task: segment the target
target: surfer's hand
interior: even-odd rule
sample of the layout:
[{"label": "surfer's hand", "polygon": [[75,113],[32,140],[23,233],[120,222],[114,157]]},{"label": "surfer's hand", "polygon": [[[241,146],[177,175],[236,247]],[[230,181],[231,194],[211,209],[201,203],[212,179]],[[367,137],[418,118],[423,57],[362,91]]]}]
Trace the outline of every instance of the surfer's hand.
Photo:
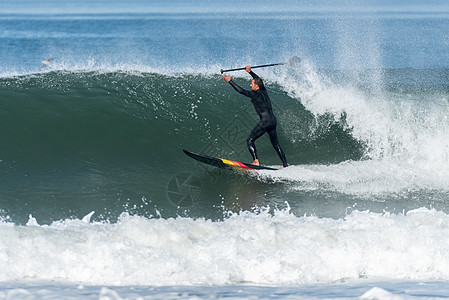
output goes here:
[{"label": "surfer's hand", "polygon": [[245,69],[249,74],[251,71],[251,66],[246,66]]},{"label": "surfer's hand", "polygon": [[228,83],[231,79],[231,76],[230,75],[222,74],[222,76]]}]

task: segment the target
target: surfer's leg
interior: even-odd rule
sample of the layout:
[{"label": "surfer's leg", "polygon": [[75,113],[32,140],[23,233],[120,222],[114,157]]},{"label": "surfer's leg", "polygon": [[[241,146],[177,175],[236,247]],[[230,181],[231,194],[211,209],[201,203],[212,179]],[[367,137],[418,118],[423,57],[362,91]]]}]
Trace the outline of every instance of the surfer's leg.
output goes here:
[{"label": "surfer's leg", "polygon": [[277,135],[276,128],[273,129],[268,131],[269,136],[273,147],[275,149],[279,156],[283,164],[283,167],[287,167],[288,165],[285,155],[281,148],[279,144]]},{"label": "surfer's leg", "polygon": [[267,131],[261,126],[259,122],[253,129],[247,139],[247,145],[250,153],[254,161],[253,164],[254,164],[258,165],[259,161],[258,162],[257,152],[254,141],[261,136]]}]

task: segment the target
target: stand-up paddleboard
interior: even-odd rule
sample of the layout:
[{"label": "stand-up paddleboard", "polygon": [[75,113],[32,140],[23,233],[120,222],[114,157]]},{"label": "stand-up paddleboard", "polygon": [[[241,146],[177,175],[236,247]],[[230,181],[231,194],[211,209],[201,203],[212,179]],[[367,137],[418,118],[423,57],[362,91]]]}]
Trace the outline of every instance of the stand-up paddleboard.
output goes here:
[{"label": "stand-up paddleboard", "polygon": [[208,164],[215,167],[226,169],[249,170],[278,170],[273,168],[261,166],[252,165],[252,164],[238,162],[224,159],[220,158],[211,157],[206,155],[194,153],[186,150],[183,150],[184,153],[194,159],[203,163]]}]

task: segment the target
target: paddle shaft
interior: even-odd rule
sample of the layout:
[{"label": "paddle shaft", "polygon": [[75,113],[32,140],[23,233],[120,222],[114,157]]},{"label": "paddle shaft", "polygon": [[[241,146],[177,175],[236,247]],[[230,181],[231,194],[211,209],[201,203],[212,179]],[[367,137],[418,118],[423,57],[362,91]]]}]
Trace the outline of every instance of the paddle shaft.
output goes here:
[{"label": "paddle shaft", "polygon": [[[252,66],[251,69],[266,67],[276,66],[279,65],[283,65],[286,63],[276,63],[272,64],[268,64],[256,66]],[[239,68],[223,70],[222,68],[220,71],[222,75],[225,72],[236,71],[241,70],[245,70],[245,67],[241,68]]]}]

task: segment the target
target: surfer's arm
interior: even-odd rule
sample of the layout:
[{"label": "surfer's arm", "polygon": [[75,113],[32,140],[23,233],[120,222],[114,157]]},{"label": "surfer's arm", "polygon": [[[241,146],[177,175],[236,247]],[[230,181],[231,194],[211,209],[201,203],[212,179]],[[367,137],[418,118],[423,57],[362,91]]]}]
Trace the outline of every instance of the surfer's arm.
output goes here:
[{"label": "surfer's arm", "polygon": [[251,92],[246,90],[245,90],[238,85],[232,81],[231,76],[223,74],[222,75],[222,76],[237,92],[248,97],[251,97]]},{"label": "surfer's arm", "polygon": [[259,76],[252,71],[250,66],[246,66],[245,69],[252,77],[253,79],[257,78],[261,78]]},{"label": "surfer's arm", "polygon": [[249,72],[249,73],[252,77],[253,79],[257,78],[261,78],[259,76],[252,71]]},{"label": "surfer's arm", "polygon": [[231,80],[230,79],[229,83],[237,92],[248,97],[251,97],[251,92],[246,90],[245,90]]}]

